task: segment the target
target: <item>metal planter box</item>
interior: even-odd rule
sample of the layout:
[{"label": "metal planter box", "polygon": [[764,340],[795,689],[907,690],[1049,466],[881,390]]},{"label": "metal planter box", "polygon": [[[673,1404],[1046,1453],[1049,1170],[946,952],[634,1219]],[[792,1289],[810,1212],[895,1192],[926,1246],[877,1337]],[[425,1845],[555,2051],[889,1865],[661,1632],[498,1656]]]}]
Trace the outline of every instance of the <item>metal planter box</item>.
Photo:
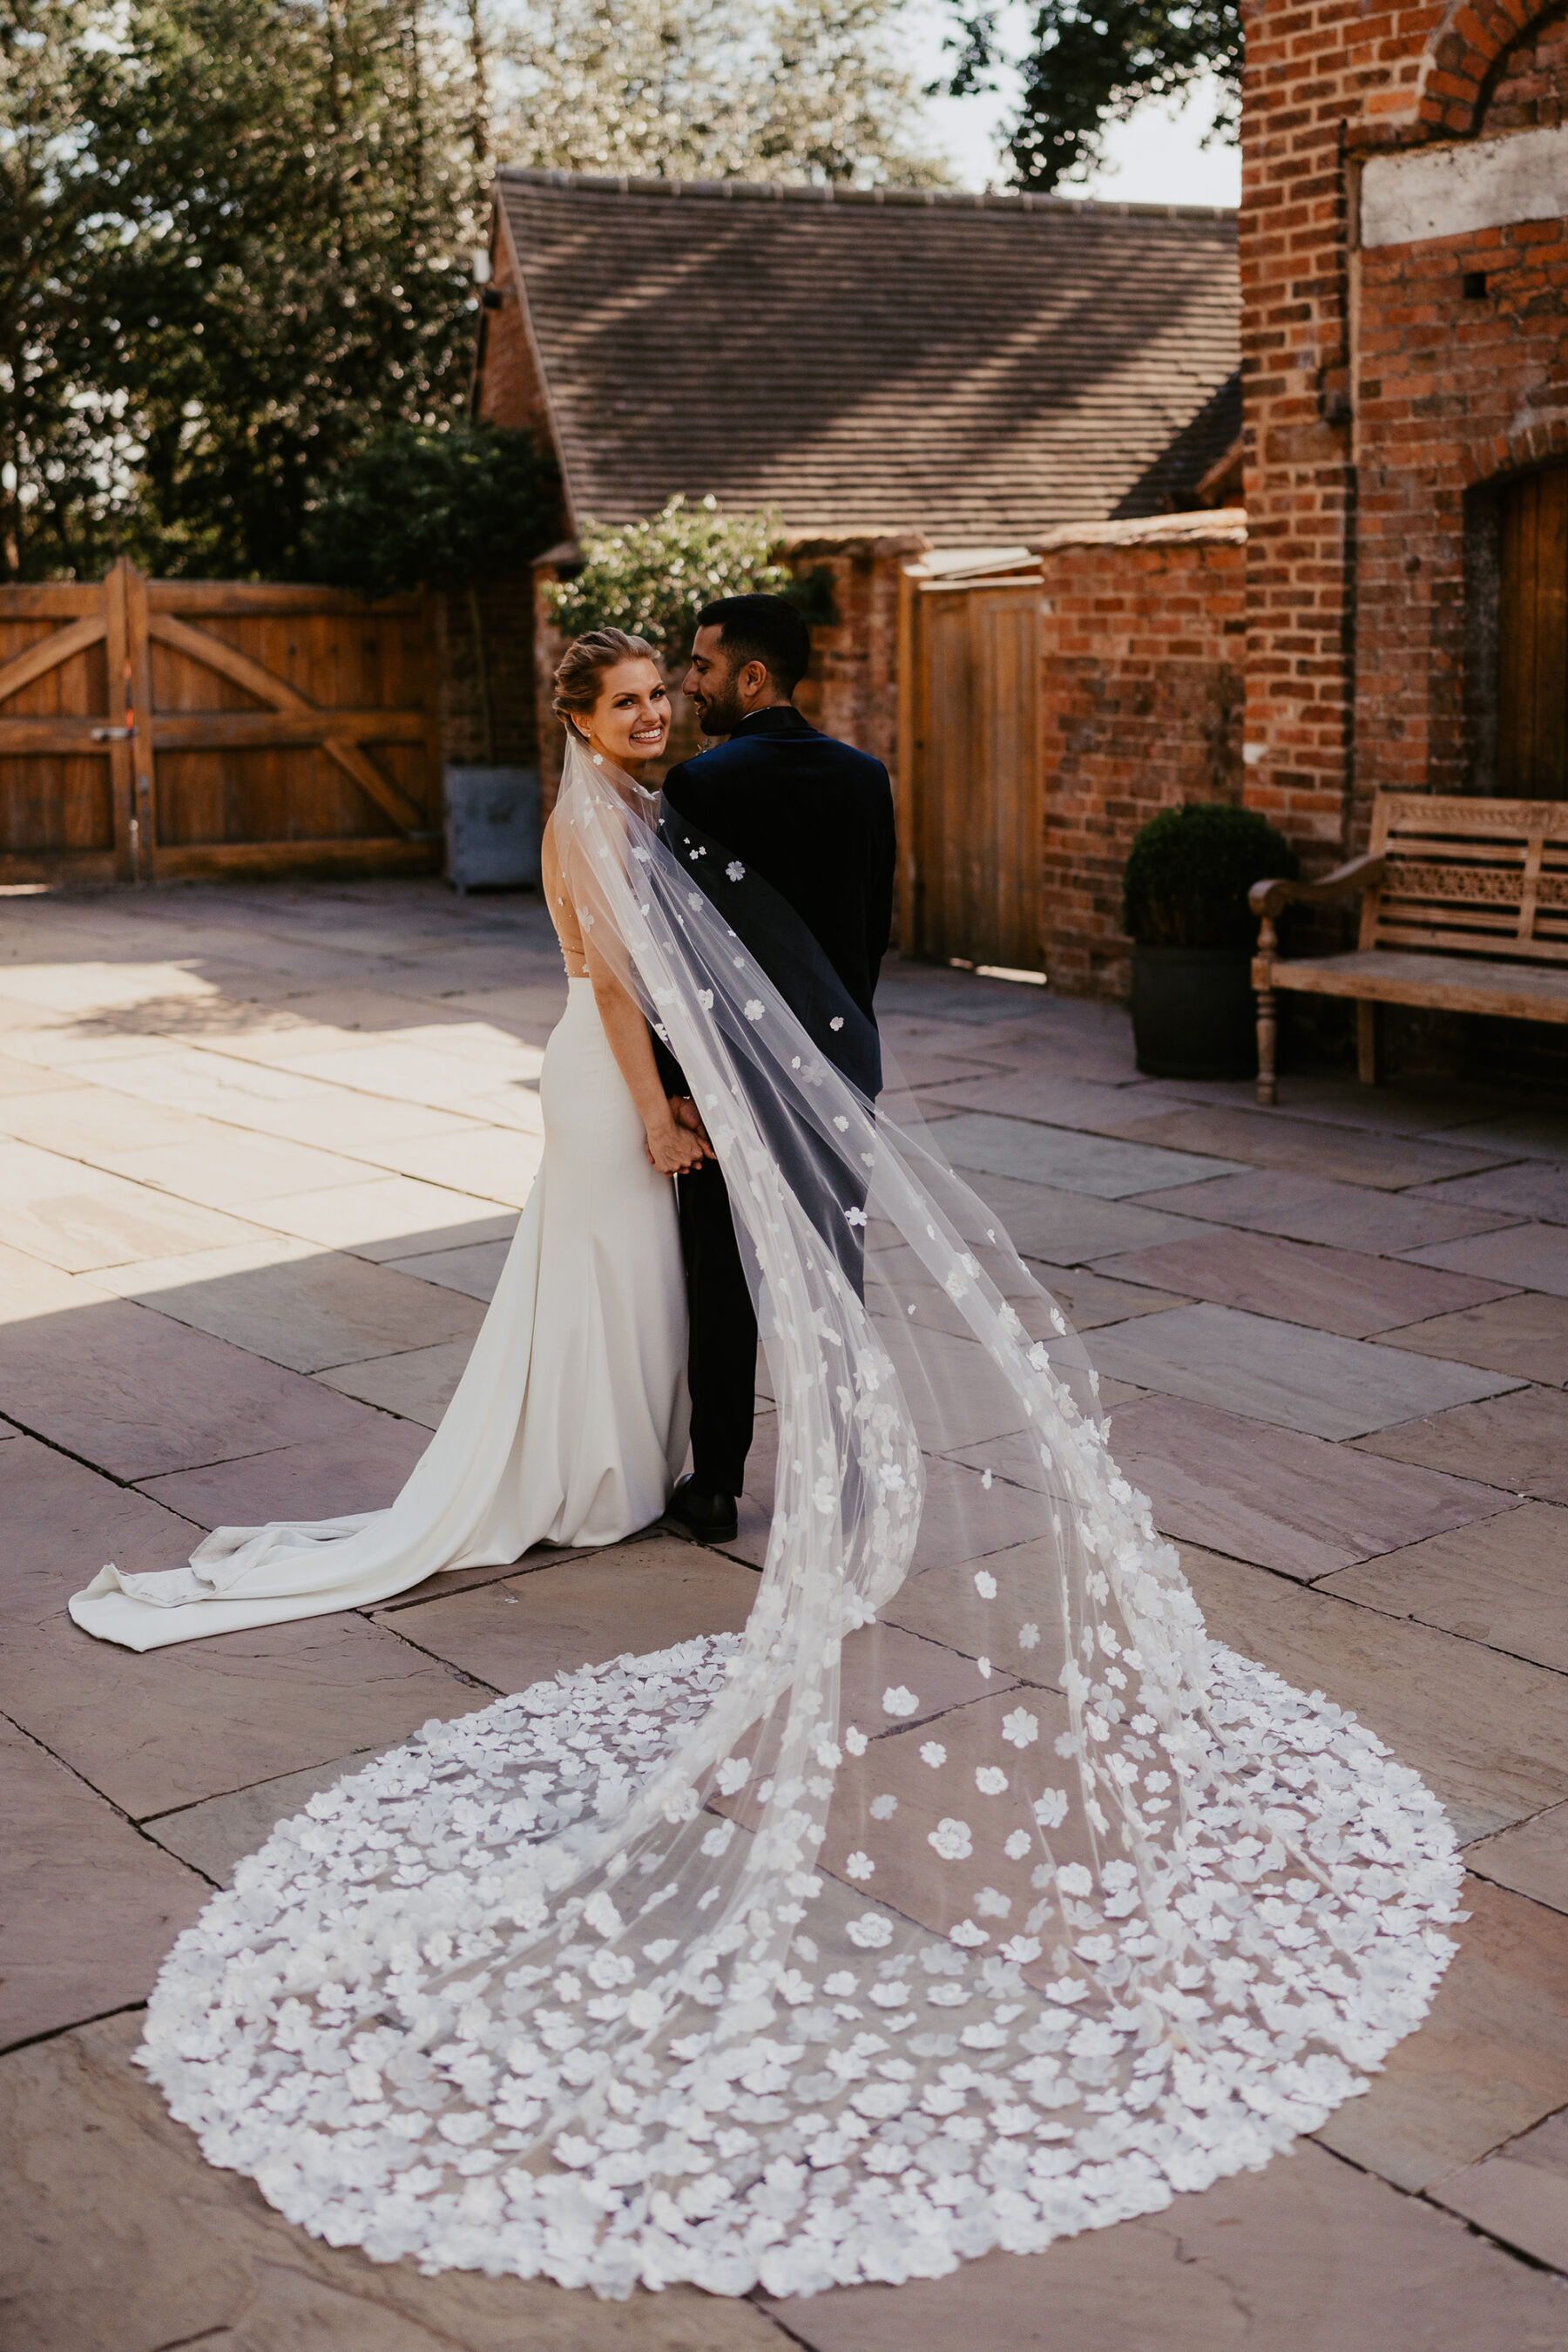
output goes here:
[{"label": "metal planter box", "polygon": [[459,893],[475,889],[538,887],[541,878],[540,854],[539,776],[537,767],[451,764],[444,770],[447,877]]}]

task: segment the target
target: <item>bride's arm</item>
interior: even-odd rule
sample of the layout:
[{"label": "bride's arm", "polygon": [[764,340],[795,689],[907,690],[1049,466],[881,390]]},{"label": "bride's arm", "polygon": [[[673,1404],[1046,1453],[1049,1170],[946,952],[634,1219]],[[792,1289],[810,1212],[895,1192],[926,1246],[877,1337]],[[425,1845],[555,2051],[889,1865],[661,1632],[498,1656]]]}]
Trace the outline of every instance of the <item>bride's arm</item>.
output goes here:
[{"label": "bride's arm", "polygon": [[711,1153],[678,1119],[658,1075],[646,1018],[612,971],[588,945],[567,895],[551,822],[546,826],[542,843],[542,877],[547,904],[570,962],[580,954],[593,984],[602,1025],[643,1122],[649,1161],[658,1172],[667,1176],[689,1172]]},{"label": "bride's arm", "polygon": [[706,1154],[699,1139],[678,1122],[657,1070],[648,1026],[643,1013],[595,950],[585,944],[585,956],[601,1022],[613,1053],[644,1124],[647,1155],[653,1167],[663,1175],[685,1174],[700,1166]]}]

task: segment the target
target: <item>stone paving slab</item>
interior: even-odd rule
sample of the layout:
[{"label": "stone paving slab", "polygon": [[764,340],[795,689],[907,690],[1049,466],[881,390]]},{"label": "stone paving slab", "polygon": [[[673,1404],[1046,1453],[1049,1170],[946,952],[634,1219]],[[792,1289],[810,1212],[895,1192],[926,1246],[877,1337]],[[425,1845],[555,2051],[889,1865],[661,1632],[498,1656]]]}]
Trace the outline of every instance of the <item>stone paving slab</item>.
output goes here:
[{"label": "stone paving slab", "polygon": [[[1363,1338],[1438,1316],[1457,1317],[1458,1311],[1504,1294],[1501,1286],[1480,1283],[1467,1295],[1425,1285],[1477,1281],[1472,1277],[1414,1269],[1407,1263],[1322,1245],[1302,1244],[1271,1234],[1209,1232],[1203,1238],[1122,1255],[1114,1261],[1114,1274],[1123,1284],[1143,1284],[1352,1338]],[[1461,1357],[1464,1349],[1443,1348],[1426,1351]]]},{"label": "stone paving slab", "polygon": [[101,1297],[70,1309],[9,1324],[0,1330],[0,1411],[25,1428],[129,1482],[273,1447],[335,1438],[352,1454],[370,1408],[324,1390],[317,1383],[136,1303]]},{"label": "stone paving slab", "polygon": [[194,2137],[170,2118],[160,2095],[130,2062],[141,2034],[140,2018],[115,2019],[72,2032],[0,2062],[0,2145],[10,2225],[0,2251],[0,2292],[7,2315],[6,2352],[165,2352],[199,2343],[225,2352],[789,2352],[789,2340],[753,2305],[678,2288],[615,2304],[547,2284],[453,2271],[427,2280],[409,2263],[376,2265],[356,2250],[330,2248],[280,2220],[248,2179],[205,2165]]},{"label": "stone paving slab", "polygon": [[225,1130],[209,1118],[147,1100],[139,1095],[56,1078],[50,1090],[26,1094],[16,1090],[0,1098],[0,1135],[100,1168],[110,1167],[128,1152],[164,1146],[198,1143]]},{"label": "stone paving slab", "polygon": [[5,1055],[0,1055],[0,1098],[16,1096],[30,1097],[48,1091],[64,1091],[74,1084],[70,1076],[45,1069]]},{"label": "stone paving slab", "polygon": [[340,1517],[385,1507],[394,1499],[425,1450],[430,1434],[423,1425],[379,1413],[368,1415],[351,1444],[329,1439],[301,1444],[142,1481],[140,1491],[163,1503],[203,1529],[223,1525],[255,1526],[278,1518],[305,1519]]},{"label": "stone paving slab", "polygon": [[1387,1344],[1424,1353],[1447,1356],[1519,1375],[1523,1380],[1563,1387],[1568,1383],[1568,1301],[1543,1293],[1516,1293],[1476,1307],[1445,1315],[1381,1335]]},{"label": "stone paving slab", "polygon": [[1061,1666],[1060,1638],[1047,1622],[1037,1640],[1026,1645],[1018,1641],[1021,1621],[1016,1612],[986,1604],[974,1585],[975,1572],[983,1568],[1005,1584],[1011,1572],[1039,1580],[1041,1590],[1049,1590],[1044,1580],[1056,1575],[1056,1546],[1047,1537],[975,1559],[954,1561],[911,1575],[881,1612],[881,1621],[944,1643],[968,1659],[988,1656],[994,1671],[1042,1687],[1054,1686]]},{"label": "stone paving slab", "polygon": [[0,1720],[0,2050],[143,2000],[174,1937],[197,1916],[209,1891],[197,1875],[148,1841],[52,1755]]},{"label": "stone paving slab", "polygon": [[1416,1769],[1447,1809],[1462,1843],[1510,1825],[1568,1797],[1568,1686],[1561,1676],[1434,1629],[1398,1620],[1184,1544],[1181,1560],[1212,1634],[1246,1656],[1258,1659],[1302,1690],[1320,1689],[1364,1720],[1400,1760]]},{"label": "stone paving slab", "polygon": [[109,1558],[132,1572],[178,1566],[200,1533],[188,1520],[45,1447],[22,1440],[0,1447],[0,1515],[7,1535],[0,1563],[7,1639],[0,1652],[0,1709],[119,1807],[138,1819],[406,1735],[432,1715],[458,1715],[486,1700],[453,1672],[350,1612],[139,1654],[91,1638],[68,1620],[65,1602]]},{"label": "stone paving slab", "polygon": [[1496,1517],[1435,1537],[1332,1576],[1319,1588],[1390,1613],[1443,1628],[1482,1644],[1568,1673],[1568,1508],[1531,1501]]},{"label": "stone paving slab", "polygon": [[244,1213],[251,1202],[286,1193],[363,1181],[363,1166],[341,1155],[265,1135],[227,1130],[214,1125],[211,1133],[198,1140],[111,1154],[114,1171],[155,1191],[216,1210]]},{"label": "stone paving slab", "polygon": [[1526,2268],[1453,2221],[1307,2143],[1261,2171],[1222,2181],[1201,2194],[1177,2195],[1167,2210],[1059,2242],[1039,2256],[988,2255],[938,2281],[834,2290],[809,2299],[763,2302],[807,2352],[952,2352],[966,2345],[998,2352],[1557,2352],[1568,2323],[1568,2284]]},{"label": "stone paving slab", "polygon": [[1486,1482],[1518,1495],[1568,1503],[1568,1399],[1558,1390],[1526,1386],[1510,1393],[1375,1433],[1359,1442],[1361,1448],[1404,1461],[1439,1467],[1458,1476]]},{"label": "stone paving slab", "polygon": [[473,1133],[412,1139],[401,1144],[379,1147],[378,1162],[413,1179],[447,1186],[521,1209],[529,1198],[542,1156],[542,1131],[536,1097],[520,1093],[517,1103],[531,1106],[532,1131],[490,1128]]},{"label": "stone paving slab", "polygon": [[1183,1150],[1217,1152],[1254,1166],[1300,1171],[1323,1179],[1391,1191],[1468,1174],[1506,1156],[1495,1150],[1384,1135],[1282,1116],[1271,1111],[1215,1106],[1168,1110],[1146,1118],[1131,1102],[1116,1131],[1131,1140]]},{"label": "stone paving slab", "polygon": [[1494,1117],[1467,1122],[1460,1129],[1456,1122],[1455,1139],[1496,1150],[1506,1158],[1534,1157],[1568,1162],[1568,1115],[1546,1111],[1532,1113],[1514,1102]]},{"label": "stone paving slab", "polygon": [[1117,1254],[1210,1234],[1213,1228],[1190,1217],[1171,1215],[1159,1209],[1102,1200],[1093,1195],[1017,1181],[984,1171],[966,1171],[974,1191],[1000,1217],[1020,1255],[1058,1266],[1071,1266],[1111,1257]]},{"label": "stone paving slab", "polygon": [[1562,1997],[1568,1973],[1568,1917],[1472,1877],[1466,1880],[1467,1920],[1448,1930],[1459,1946],[1421,2028],[1395,2047],[1365,2096],[1342,2105],[1315,2136],[1321,2143],[1406,2190],[1421,2189],[1484,2155],[1568,2102],[1568,2008]]},{"label": "stone paving slab", "polygon": [[1394,1255],[1492,1230],[1511,1222],[1503,1212],[1450,1203],[1435,1197],[1409,1198],[1291,1171],[1251,1170],[1239,1176],[1160,1192],[1151,1205],[1192,1218],[1351,1250]]},{"label": "stone paving slab", "polygon": [[0,1194],[5,1200],[6,1244],[68,1272],[89,1272],[110,1265],[256,1240],[256,1223],[156,1192],[127,1179],[19,1142],[0,1139]]},{"label": "stone paving slab", "polygon": [[1057,1270],[1041,1268],[1040,1279],[1077,1331],[1083,1332],[1192,1302],[1178,1293],[1142,1286],[1137,1279],[1124,1281],[1106,1273],[1082,1269]]},{"label": "stone paving slab", "polygon": [[483,1319],[481,1309],[449,1290],[435,1293],[405,1275],[345,1253],[325,1252],[279,1235],[258,1243],[100,1271],[97,1278],[105,1288],[294,1370],[306,1373],[457,1339],[469,1347]]},{"label": "stone paving slab", "polygon": [[433,1431],[442,1419],[471,1354],[471,1340],[465,1339],[408,1350],[323,1371],[319,1377],[321,1386],[360,1400]]},{"label": "stone paving slab", "polygon": [[278,1823],[302,1811],[310,1798],[366,1766],[383,1749],[372,1748],[339,1757],[300,1771],[286,1774],[153,1818],[142,1825],[142,1834],[198,1872],[216,1887],[229,1885],[237,1864],[259,1849]]},{"label": "stone paving slab", "polygon": [[1409,1252],[1417,1263],[1437,1265],[1561,1297],[1568,1297],[1568,1227],[1537,1223],[1515,1225],[1500,1232]]},{"label": "stone paving slab", "polygon": [[979,1112],[1094,1133],[1114,1133],[1141,1108],[1150,1117],[1184,1107],[1179,1093],[1146,1079],[1105,1082],[1069,1075],[1034,1055],[1003,1073],[994,1066],[978,1076],[955,1072],[952,1080],[938,1075],[939,1056],[923,1056],[931,1075],[913,1079],[908,1056],[899,1055],[899,1074],[932,1089],[945,1110]]},{"label": "stone paving slab", "polygon": [[1479,1482],[1335,1445],[1327,1441],[1173,1398],[1151,1397],[1118,1413],[1112,1448],[1127,1477],[1152,1498],[1157,1526],[1170,1536],[1306,1581],[1512,1507],[1514,1497]]},{"label": "stone paving slab", "polygon": [[1568,2113],[1567,2109],[1508,2144],[1504,2149],[1430,2186],[1426,2193],[1435,2201],[1539,2262],[1568,2272]]},{"label": "stone paving slab", "polygon": [[742,1629],[757,1595],[754,1572],[706,1549],[670,1537],[654,1537],[538,1568],[456,1595],[376,1614],[376,1623],[392,1626],[409,1643],[483,1680],[492,1692],[512,1692],[610,1655],[651,1654],[704,1633]]},{"label": "stone paving slab", "polygon": [[1421,1197],[1455,1200],[1508,1212],[1511,1216],[1568,1224],[1568,1166],[1533,1159],[1433,1187],[1429,1196],[1424,1190]]},{"label": "stone paving slab", "polygon": [[510,1237],[516,1223],[516,1212],[495,1202],[399,1176],[390,1176],[248,1205],[253,1223],[328,1249],[342,1249],[374,1261],[398,1260],[419,1252]]},{"label": "stone paving slab", "polygon": [[1112,1200],[1178,1187],[1188,1188],[1205,1180],[1237,1173],[1237,1163],[1211,1156],[1175,1151],[984,1114],[964,1114],[942,1121],[942,1151],[956,1166]]},{"label": "stone paving slab", "polygon": [[1465,1857],[1470,1868],[1482,1877],[1561,1912],[1568,1913],[1568,1805],[1559,1805],[1497,1835],[1470,1845]]},{"label": "stone paving slab", "polygon": [[112,1802],[138,1821],[359,1749],[405,1738],[431,1717],[453,1717],[489,1703],[491,1694],[352,1612],[136,1654],[82,1634],[62,1612],[58,1619],[13,1641],[0,1673],[4,1710]]},{"label": "stone paving slab", "polygon": [[488,1303],[493,1296],[510,1244],[509,1239],[462,1244],[453,1248],[426,1252],[405,1258],[380,1261],[395,1271]]},{"label": "stone paving slab", "polygon": [[1499,1392],[1516,1383],[1511,1377],[1436,1358],[1423,1358],[1220,1306],[1199,1304],[1098,1331],[1090,1352],[1097,1368],[1112,1377],[1279,1425],[1332,1439],[1349,1438]]}]

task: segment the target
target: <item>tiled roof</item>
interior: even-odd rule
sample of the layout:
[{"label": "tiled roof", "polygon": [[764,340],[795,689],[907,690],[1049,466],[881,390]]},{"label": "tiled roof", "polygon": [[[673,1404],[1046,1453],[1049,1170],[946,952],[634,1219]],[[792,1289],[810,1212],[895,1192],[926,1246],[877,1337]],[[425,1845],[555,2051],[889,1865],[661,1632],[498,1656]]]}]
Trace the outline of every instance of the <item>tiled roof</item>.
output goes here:
[{"label": "tiled roof", "polygon": [[653,510],[676,489],[741,508],[776,505],[792,531],[922,530],[936,546],[996,546],[1032,539],[1057,523],[1166,511],[1184,501],[1208,463],[1239,352],[1235,215],[1219,210],[1079,204],[1047,197],[864,194],[502,170],[499,188],[567,479],[574,520],[623,520]]}]

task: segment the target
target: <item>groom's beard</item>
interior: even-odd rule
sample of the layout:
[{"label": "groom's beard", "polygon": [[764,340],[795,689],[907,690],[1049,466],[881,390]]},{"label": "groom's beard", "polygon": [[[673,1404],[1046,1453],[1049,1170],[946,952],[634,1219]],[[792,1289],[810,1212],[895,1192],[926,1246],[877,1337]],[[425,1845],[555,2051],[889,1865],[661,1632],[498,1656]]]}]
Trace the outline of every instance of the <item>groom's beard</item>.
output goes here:
[{"label": "groom's beard", "polygon": [[705,693],[698,709],[699,724],[702,733],[710,738],[727,737],[732,734],[746,714],[740,704],[732,684],[728,682],[723,688],[710,688]]}]

